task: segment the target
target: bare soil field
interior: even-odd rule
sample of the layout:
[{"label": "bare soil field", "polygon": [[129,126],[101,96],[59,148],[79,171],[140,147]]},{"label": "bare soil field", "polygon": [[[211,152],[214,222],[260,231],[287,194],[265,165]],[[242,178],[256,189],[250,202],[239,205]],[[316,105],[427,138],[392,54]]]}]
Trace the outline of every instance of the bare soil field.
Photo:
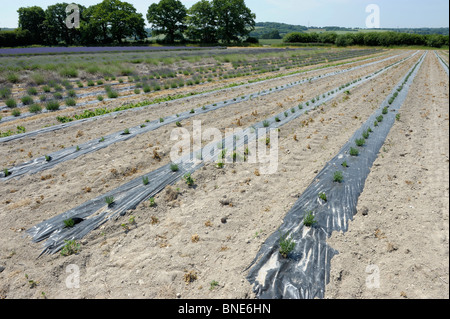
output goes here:
[{"label": "bare soil field", "polygon": [[[274,175],[259,174],[260,164],[227,163],[222,169],[210,162],[194,173],[195,187],[189,187],[183,180],[167,187],[155,197],[155,206],[148,200],[118,219],[109,221],[83,238],[78,253],[67,256],[58,254],[38,256],[42,249],[41,243],[33,243],[25,232],[33,226],[99,196],[131,180],[171,162],[169,154],[176,142],[169,138],[176,124],[170,124],[36,174],[0,182],[0,298],[68,298],[247,299],[256,297],[247,278],[248,268],[266,238],[276,231],[286,213],[322,168],[339,150],[375,110],[424,52],[420,52],[413,57],[281,127],[279,131],[278,170]],[[433,52],[429,52],[411,88],[401,111],[401,119],[396,122],[367,180],[365,189],[359,200],[358,211],[346,234],[333,234],[328,243],[340,253],[332,259],[330,283],[326,286],[326,298],[448,298],[448,158],[448,100],[449,80]],[[214,103],[316,76],[370,62],[360,61],[335,67],[244,86],[162,103],[75,125],[65,129],[0,144],[0,167],[10,167],[67,147],[73,146],[156,119]],[[340,74],[326,77],[281,91],[231,105],[182,121],[182,127],[192,132],[194,119],[201,122],[203,128],[218,128],[222,133],[227,128],[249,127],[284,110],[288,110],[341,85],[373,73],[415,52],[394,50],[382,55],[377,54],[371,62],[399,54],[393,59]],[[67,109],[4,124],[2,130],[25,124],[30,132],[56,122],[55,116],[78,113],[80,109]],[[381,283],[378,288],[367,288],[368,265],[378,266]],[[162,91],[126,101],[130,103],[169,94]],[[70,285],[73,268],[79,270],[79,285]],[[103,102],[106,107],[115,107],[124,101]],[[186,93],[195,88],[184,87],[171,92]],[[231,81],[208,84],[210,90]]]}]

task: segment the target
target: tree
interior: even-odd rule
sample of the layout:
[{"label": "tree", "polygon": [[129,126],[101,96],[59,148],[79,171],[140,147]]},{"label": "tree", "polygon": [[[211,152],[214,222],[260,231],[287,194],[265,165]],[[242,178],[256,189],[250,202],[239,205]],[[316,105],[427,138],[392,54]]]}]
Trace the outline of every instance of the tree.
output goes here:
[{"label": "tree", "polygon": [[153,35],[165,35],[165,41],[168,43],[174,43],[176,39],[183,39],[183,32],[187,29],[186,25],[187,9],[179,0],[161,0],[158,4],[155,3],[150,6],[147,13],[147,20],[152,26],[152,31]]},{"label": "tree", "polygon": [[318,39],[319,42],[322,43],[334,44],[336,42],[337,34],[336,32],[324,32],[319,34]]},{"label": "tree", "polygon": [[19,18],[19,22],[18,24],[20,29],[29,31],[31,36],[32,42],[37,44],[39,43],[43,43],[43,38],[42,36],[44,29],[45,12],[41,7],[37,6],[31,7],[22,7],[18,9]]},{"label": "tree", "polygon": [[114,41],[121,43],[123,39],[127,37],[142,38],[146,38],[145,25],[145,21],[142,15],[138,13],[132,4],[118,0],[105,0],[100,3],[90,7],[86,10],[84,18],[86,22],[81,25],[84,41],[109,43]]},{"label": "tree", "polygon": [[213,0],[212,5],[214,12],[215,12],[218,26],[217,31],[217,38],[225,43],[230,43],[233,41],[239,41],[239,38],[246,37],[255,27],[255,14],[245,5],[244,0]]},{"label": "tree", "polygon": [[193,40],[197,40],[203,43],[213,43],[217,42],[216,32],[217,30],[217,24],[216,17],[215,13],[213,9],[212,3],[206,0],[201,0],[195,4],[188,10],[187,23],[187,29],[186,33],[189,38]]},{"label": "tree", "polygon": [[[46,38],[46,42],[49,44],[57,44],[63,42],[67,45],[71,45],[80,41],[81,34],[80,30],[75,28],[69,29],[66,24],[67,14],[66,9],[69,4],[67,3],[59,3],[49,6],[45,11],[45,16],[44,27]],[[87,9],[84,6],[78,5],[80,12],[80,17],[82,17],[85,9]]]}]

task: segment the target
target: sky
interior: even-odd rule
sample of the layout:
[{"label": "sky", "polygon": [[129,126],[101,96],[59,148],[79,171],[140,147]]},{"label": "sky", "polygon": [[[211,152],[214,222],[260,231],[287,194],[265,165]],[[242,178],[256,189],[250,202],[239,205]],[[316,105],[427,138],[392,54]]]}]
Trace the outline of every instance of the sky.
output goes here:
[{"label": "sky", "polygon": [[[449,0],[443,0],[245,0],[246,4],[256,16],[256,22],[277,22],[298,25],[323,27],[328,26],[353,27],[367,28],[366,20],[372,13],[366,11],[366,7],[371,4],[376,4],[379,8],[379,28],[394,28],[449,27]],[[32,1],[22,0],[11,1],[7,0],[0,0],[0,27],[16,28],[18,19],[17,8],[37,5],[45,9],[50,5],[60,2],[70,3],[70,0],[36,0]],[[132,4],[145,17],[149,6],[153,3],[160,2],[153,0],[121,0]],[[76,3],[87,6],[99,3],[102,0],[77,0]],[[180,0],[188,9],[199,0]]]}]

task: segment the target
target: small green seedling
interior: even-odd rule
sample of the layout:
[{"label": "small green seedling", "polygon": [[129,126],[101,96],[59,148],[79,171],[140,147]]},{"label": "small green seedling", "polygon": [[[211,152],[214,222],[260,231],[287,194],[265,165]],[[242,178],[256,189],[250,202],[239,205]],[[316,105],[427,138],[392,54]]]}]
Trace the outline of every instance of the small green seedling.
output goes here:
[{"label": "small green seedling", "polygon": [[114,205],[115,201],[114,197],[112,196],[107,196],[106,198],[105,196],[105,201],[108,206],[108,207],[112,207]]},{"label": "small green seedling", "polygon": [[400,121],[401,117],[400,113],[397,113],[396,116],[396,120],[399,121]]},{"label": "small green seedling", "polygon": [[345,168],[349,167],[348,166],[347,162],[345,160],[341,165]]},{"label": "small green seedling", "polygon": [[105,138],[103,137],[98,141],[100,142],[104,142],[105,140]]},{"label": "small green seedling", "polygon": [[355,143],[356,143],[357,146],[361,147],[365,145],[365,139],[363,138],[359,138],[361,139],[356,139]]},{"label": "small green seedling", "polygon": [[351,147],[349,152],[351,156],[358,156],[359,154],[359,150],[355,148]]},{"label": "small green seedling", "polygon": [[217,162],[217,168],[223,169],[222,168],[224,167],[224,163],[222,161],[218,161],[220,162]]},{"label": "small green seedling", "polygon": [[213,280],[210,284],[210,290],[214,290],[219,284],[217,281]]},{"label": "small green seedling", "polygon": [[11,171],[10,173],[9,171],[6,167],[3,171],[4,175],[4,177],[9,177],[7,176],[11,175]]},{"label": "small green seedling", "polygon": [[340,171],[336,171],[333,176],[333,181],[336,182],[341,183],[343,180],[343,173]]},{"label": "small green seedling", "polygon": [[310,227],[317,223],[313,214],[310,210],[304,218],[303,224],[308,227]]},{"label": "small green seedling", "polygon": [[123,135],[129,135],[130,134],[130,130],[128,128],[124,130]]},{"label": "small green seedling", "polygon": [[155,207],[156,205],[155,199],[156,198],[152,197],[149,199],[150,207]]},{"label": "small green seedling", "polygon": [[45,159],[48,163],[49,162],[53,159],[52,158],[51,156],[45,155]]},{"label": "small green seedling", "polygon": [[189,174],[184,175],[184,178],[186,183],[189,187],[193,186],[195,182],[193,178],[191,177],[191,173],[187,173]]},{"label": "small green seedling", "polygon": [[382,114],[385,114],[383,115],[388,114],[388,107],[384,107],[382,111]]},{"label": "small green seedling", "polygon": [[269,127],[270,123],[266,120],[263,122],[263,126],[265,127]]},{"label": "small green seedling", "polygon": [[365,131],[364,131],[362,135],[364,139],[368,139],[369,137],[369,131],[367,130]]},{"label": "small green seedling", "polygon": [[71,217],[70,219],[64,220],[65,229],[66,228],[72,228],[75,224],[74,220]]},{"label": "small green seedling", "polygon": [[318,195],[320,199],[324,201],[325,202],[327,202],[327,197],[325,193],[321,192],[322,193],[318,193],[320,194]]},{"label": "small green seedling", "polygon": [[177,128],[178,127],[182,127],[182,125],[178,120],[176,123]]},{"label": "small green seedling", "polygon": [[60,253],[63,256],[67,256],[75,254],[79,252],[80,248],[80,244],[79,244],[74,240],[65,240],[66,245],[63,247]]},{"label": "small green seedling", "polygon": [[149,177],[148,176],[144,176],[142,179],[143,179],[143,185],[148,185],[149,183]]},{"label": "small green seedling", "polygon": [[172,171],[173,172],[177,172],[179,169],[178,165],[174,163],[173,162],[170,166],[170,168]]},{"label": "small green seedling", "polygon": [[292,238],[288,238],[288,234],[286,233],[285,235],[281,235],[280,238],[280,245],[279,252],[283,258],[287,258],[289,254],[293,251],[295,247],[295,243]]}]

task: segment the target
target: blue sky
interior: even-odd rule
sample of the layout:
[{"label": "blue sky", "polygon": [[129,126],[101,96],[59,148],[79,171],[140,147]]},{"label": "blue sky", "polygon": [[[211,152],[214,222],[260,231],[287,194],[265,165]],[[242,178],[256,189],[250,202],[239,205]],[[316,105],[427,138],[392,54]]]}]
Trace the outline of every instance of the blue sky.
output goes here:
[{"label": "blue sky", "polygon": [[[322,27],[327,26],[358,27],[365,28],[365,21],[370,13],[366,13],[366,5],[375,4],[380,7],[380,28],[410,27],[449,27],[449,0],[443,0],[245,0],[246,5],[255,13],[257,22],[281,22],[290,24]],[[38,0],[30,1],[20,0],[14,1],[0,0],[0,27],[17,27],[17,8],[37,5],[44,9],[48,6],[60,2],[70,2],[70,0]],[[134,5],[137,11],[145,15],[150,4],[159,1],[143,0],[124,0]],[[101,2],[101,0],[78,0],[74,2],[87,6]],[[181,0],[187,9],[199,0]]]}]

